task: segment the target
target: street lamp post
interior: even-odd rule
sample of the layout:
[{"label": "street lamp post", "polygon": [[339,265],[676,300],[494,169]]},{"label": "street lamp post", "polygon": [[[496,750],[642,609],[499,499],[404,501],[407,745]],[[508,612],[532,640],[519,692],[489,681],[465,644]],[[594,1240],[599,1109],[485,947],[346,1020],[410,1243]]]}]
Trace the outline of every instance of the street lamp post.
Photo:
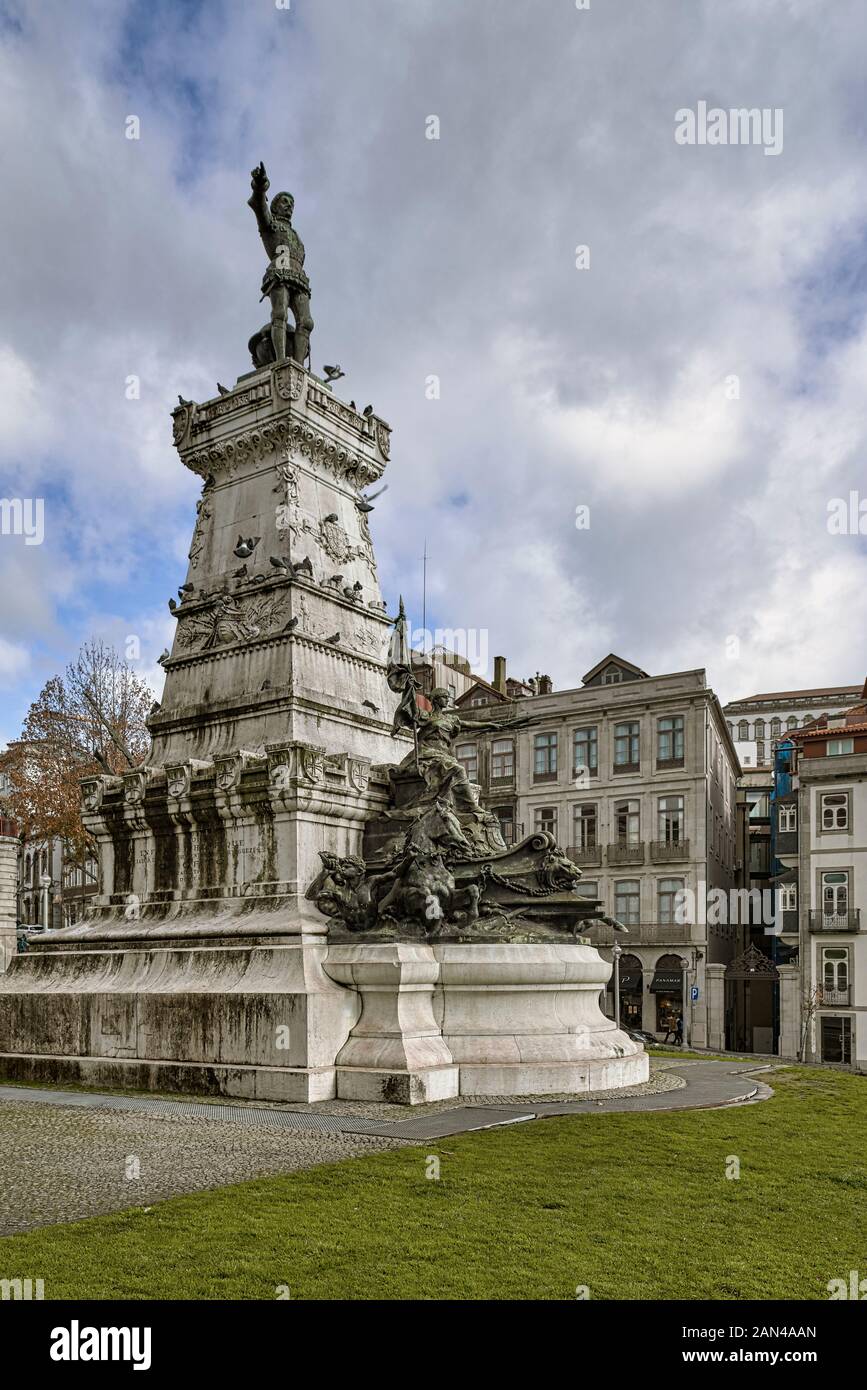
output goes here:
[{"label": "street lamp post", "polygon": [[41,875],[39,880],[42,893],[42,915],[43,929],[48,929],[50,925],[50,913],[51,909],[50,900],[50,892],[52,885],[52,880],[51,875],[46,873]]},{"label": "street lamp post", "polygon": [[620,962],[620,958],[623,953],[619,944],[615,942],[612,948],[612,952],[614,963],[614,1016],[616,1028],[619,1028],[621,1023],[620,1014],[620,981],[619,976]]}]

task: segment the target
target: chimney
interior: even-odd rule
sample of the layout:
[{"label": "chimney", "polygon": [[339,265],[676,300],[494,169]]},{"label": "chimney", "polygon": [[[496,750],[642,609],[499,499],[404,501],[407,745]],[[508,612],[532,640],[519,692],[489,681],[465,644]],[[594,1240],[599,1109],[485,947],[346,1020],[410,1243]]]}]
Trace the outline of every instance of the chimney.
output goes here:
[{"label": "chimney", "polygon": [[494,661],[494,673],[493,686],[499,692],[506,695],[506,658],[503,656],[495,656]]},{"label": "chimney", "polygon": [[553,682],[549,675],[538,675],[538,694],[543,695],[551,694],[553,691]]}]

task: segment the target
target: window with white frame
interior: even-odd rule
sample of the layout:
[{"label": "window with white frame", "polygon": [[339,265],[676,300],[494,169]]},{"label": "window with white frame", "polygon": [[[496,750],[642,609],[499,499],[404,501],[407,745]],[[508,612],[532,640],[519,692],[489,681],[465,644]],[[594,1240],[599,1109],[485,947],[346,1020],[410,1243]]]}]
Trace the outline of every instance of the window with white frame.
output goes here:
[{"label": "window with white frame", "polygon": [[831,739],[827,739],[826,750],[826,756],[839,756],[850,754],[854,751],[854,740],[852,736],[847,738]]},{"label": "window with white frame", "polygon": [[598,745],[597,728],[592,726],[575,729],[573,733],[573,773],[577,774],[584,768],[591,775],[595,775],[598,768]]},{"label": "window with white frame", "polygon": [[682,762],[684,755],[684,718],[681,714],[659,719],[657,726],[657,762]]},{"label": "window with white frame", "polygon": [[597,827],[598,821],[596,804],[585,804],[573,806],[573,847],[582,850],[594,849],[597,845]]},{"label": "window with white frame", "polygon": [[844,793],[823,793],[820,797],[820,812],[821,826],[823,831],[844,830],[848,828],[849,812],[849,803],[848,794]]},{"label": "window with white frame", "polygon": [[848,874],[844,871],[826,871],[821,874],[822,911],[825,917],[831,917],[844,916],[848,911]]},{"label": "window with white frame", "polygon": [[515,747],[513,739],[498,739],[493,741],[491,748],[491,772],[492,780],[508,780],[514,778],[515,759],[514,758]]},{"label": "window with white frame", "polygon": [[557,807],[545,806],[536,808],[534,812],[534,826],[535,830],[549,833],[557,837]]},{"label": "window with white frame", "polygon": [[558,737],[556,732],[547,732],[534,735],[534,780],[556,779],[558,764],[557,756],[558,746]]},{"label": "window with white frame", "polygon": [[684,840],[684,799],[682,795],[673,795],[659,798],[658,807],[658,839],[669,844],[678,844]]},{"label": "window with white frame", "polygon": [[822,972],[824,991],[846,991],[849,986],[849,966],[848,951],[844,948],[823,948]]},{"label": "window with white frame", "polygon": [[457,759],[461,764],[470,782],[478,782],[478,746],[474,743],[457,744],[456,753]]},{"label": "window with white frame", "polygon": [[783,912],[797,911],[797,883],[793,882],[780,884],[778,891],[779,910]]},{"label": "window with white frame", "polygon": [[640,918],[640,881],[634,879],[618,880],[615,884],[615,901],[614,916],[624,925],[638,925]]},{"label": "window with white frame", "polygon": [[614,806],[616,835],[618,844],[631,844],[638,843],[640,838],[640,802],[636,799],[616,801]]},{"label": "window with white frame", "polygon": [[778,809],[778,829],[780,833],[790,833],[797,830],[797,808],[795,803],[789,803],[787,804],[781,804]]},{"label": "window with white frame", "polygon": [[676,910],[682,899],[678,896],[684,893],[684,880],[680,878],[667,878],[659,880],[657,893],[658,911],[658,923],[671,926],[676,920]]},{"label": "window with white frame", "polygon": [[614,763],[615,769],[626,768],[637,771],[640,763],[640,724],[636,721],[619,723],[614,726]]}]

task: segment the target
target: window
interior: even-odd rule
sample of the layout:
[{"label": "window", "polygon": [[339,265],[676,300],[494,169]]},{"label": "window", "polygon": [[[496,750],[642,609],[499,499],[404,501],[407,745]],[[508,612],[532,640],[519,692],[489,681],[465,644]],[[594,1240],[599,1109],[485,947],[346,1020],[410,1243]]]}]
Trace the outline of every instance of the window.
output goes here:
[{"label": "window", "polygon": [[842,948],[824,948],[823,953],[823,990],[847,990],[849,985],[849,972],[848,951]]},{"label": "window", "polygon": [[770,850],[769,839],[750,838],[749,847],[749,863],[751,874],[765,875],[770,872]]},{"label": "window", "polygon": [[633,844],[639,842],[640,834],[640,804],[638,799],[617,801],[614,806],[616,835],[618,844]]},{"label": "window", "polygon": [[658,840],[671,844],[680,843],[684,837],[684,797],[679,795],[660,798],[658,804]]},{"label": "window", "polygon": [[675,914],[680,901],[678,895],[684,892],[684,879],[660,879],[658,886],[658,920],[660,924],[671,925],[677,920]]},{"label": "window", "polygon": [[779,738],[782,731],[782,725],[780,717],[776,717],[771,720],[771,738]]},{"label": "window", "polygon": [[590,775],[596,775],[598,768],[598,744],[596,727],[576,728],[573,735],[573,773],[578,773],[582,768],[586,768]]},{"label": "window", "polygon": [[640,880],[618,880],[615,884],[615,901],[614,916],[624,925],[638,925],[640,916]]},{"label": "window", "polygon": [[769,818],[769,793],[756,790],[748,790],[746,798],[749,810],[748,814],[750,822]]},{"label": "window", "polygon": [[534,780],[555,779],[557,774],[557,747],[558,737],[556,732],[535,734],[534,743]]},{"label": "window", "polygon": [[779,910],[784,912],[797,910],[797,884],[793,882],[780,885],[779,890]]},{"label": "window", "polygon": [[852,1017],[823,1015],[821,1019],[821,1049],[823,1061],[851,1065],[852,1046]]},{"label": "window", "polygon": [[794,803],[780,805],[778,811],[778,829],[780,833],[790,833],[797,830],[797,809]]},{"label": "window", "polygon": [[657,727],[657,762],[682,762],[684,755],[684,720],[682,715],[659,719]]},{"label": "window", "polygon": [[447,687],[449,698],[449,705],[454,705],[456,696],[456,687],[453,683],[449,683]]},{"label": "window", "polygon": [[757,740],[765,738],[766,727],[765,720],[761,718],[756,718],[754,725],[754,736]]},{"label": "window", "polygon": [[540,807],[535,809],[534,816],[534,827],[536,831],[546,832],[555,836],[557,835],[557,807]]},{"label": "window", "polygon": [[623,672],[619,669],[615,667],[609,667],[603,672],[602,677],[601,684],[605,685],[609,685],[622,682],[623,678]]},{"label": "window", "polygon": [[841,916],[848,912],[848,877],[845,872],[835,871],[826,871],[821,874],[822,911],[826,917]]},{"label": "window", "polygon": [[614,728],[614,762],[615,770],[620,769],[638,770],[639,766],[640,738],[640,727],[638,722],[618,723]]},{"label": "window", "polygon": [[846,793],[825,793],[820,796],[821,816],[821,827],[823,831],[844,830],[848,828],[848,797]]},{"label": "window", "polygon": [[478,782],[478,746],[473,743],[457,744],[456,753],[457,759],[461,764],[470,782]]},{"label": "window", "polygon": [[513,739],[497,739],[492,742],[491,771],[492,780],[510,780],[514,779],[515,761],[514,754],[515,748]]},{"label": "window", "polygon": [[766,746],[764,740],[757,741],[756,758],[757,767],[758,766],[764,765],[766,756]]},{"label": "window", "polygon": [[597,845],[597,807],[594,803],[590,805],[577,805],[573,807],[573,847],[582,850],[594,849]]},{"label": "window", "polygon": [[493,809],[498,821],[502,839],[507,846],[512,846],[515,842],[515,826],[514,811],[512,807],[498,807]]},{"label": "window", "polygon": [[787,731],[797,729],[798,725],[798,720],[796,716],[789,716],[786,721],[786,725]]},{"label": "window", "polygon": [[854,750],[854,740],[851,736],[847,738],[829,739],[826,745],[826,756],[838,756],[852,753]]},{"label": "window", "polygon": [[738,731],[737,735],[738,741],[749,741],[749,724],[747,720],[740,720],[738,723]]},{"label": "window", "polygon": [[575,887],[578,894],[589,897],[595,900],[599,900],[599,888],[598,881],[592,880],[587,880],[582,878]]},{"label": "window", "polygon": [[802,726],[805,727],[809,725],[813,722],[814,716],[809,714],[804,716],[802,722]]}]

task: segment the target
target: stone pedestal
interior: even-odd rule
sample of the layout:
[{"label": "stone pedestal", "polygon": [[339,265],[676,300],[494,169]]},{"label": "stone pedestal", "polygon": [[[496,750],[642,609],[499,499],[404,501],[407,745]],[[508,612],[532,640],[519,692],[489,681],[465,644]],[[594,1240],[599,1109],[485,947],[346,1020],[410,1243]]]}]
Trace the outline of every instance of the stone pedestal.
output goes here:
[{"label": "stone pedestal", "polygon": [[379,945],[331,946],[325,969],[332,979],[357,990],[361,998],[361,1017],[337,1057],[337,1096],[348,1099],[394,1101],[411,1104],[449,1098],[459,1095],[459,1074],[433,1015],[433,993],[440,969],[430,946],[396,943]]},{"label": "stone pedestal", "polygon": [[14,960],[0,993],[0,1071],[25,1081],[76,1081],[91,1085],[225,1095],[272,1101],[320,1101],[335,1097],[335,1060],[360,1012],[358,994],[339,987],[322,970],[326,944],[277,938],[271,946],[241,940],[232,943],[151,942],[136,949],[30,951]]},{"label": "stone pedestal", "polygon": [[648,1078],[650,1065],[645,1051],[601,1013],[599,998],[613,967],[588,945],[444,944],[432,946],[440,968],[434,1011],[451,1054],[460,1067],[462,1095],[512,1095],[566,1092],[578,1094],[628,1085]]},{"label": "stone pedestal", "polygon": [[602,1014],[597,1000],[612,968],[593,947],[576,944],[551,945],[487,944],[381,945],[331,946],[324,968],[331,978],[359,991],[362,1001],[362,1015],[337,1058],[337,1095],[348,1099],[393,1100],[411,1104],[462,1095],[586,1094],[645,1081],[650,1073],[646,1052]]}]

